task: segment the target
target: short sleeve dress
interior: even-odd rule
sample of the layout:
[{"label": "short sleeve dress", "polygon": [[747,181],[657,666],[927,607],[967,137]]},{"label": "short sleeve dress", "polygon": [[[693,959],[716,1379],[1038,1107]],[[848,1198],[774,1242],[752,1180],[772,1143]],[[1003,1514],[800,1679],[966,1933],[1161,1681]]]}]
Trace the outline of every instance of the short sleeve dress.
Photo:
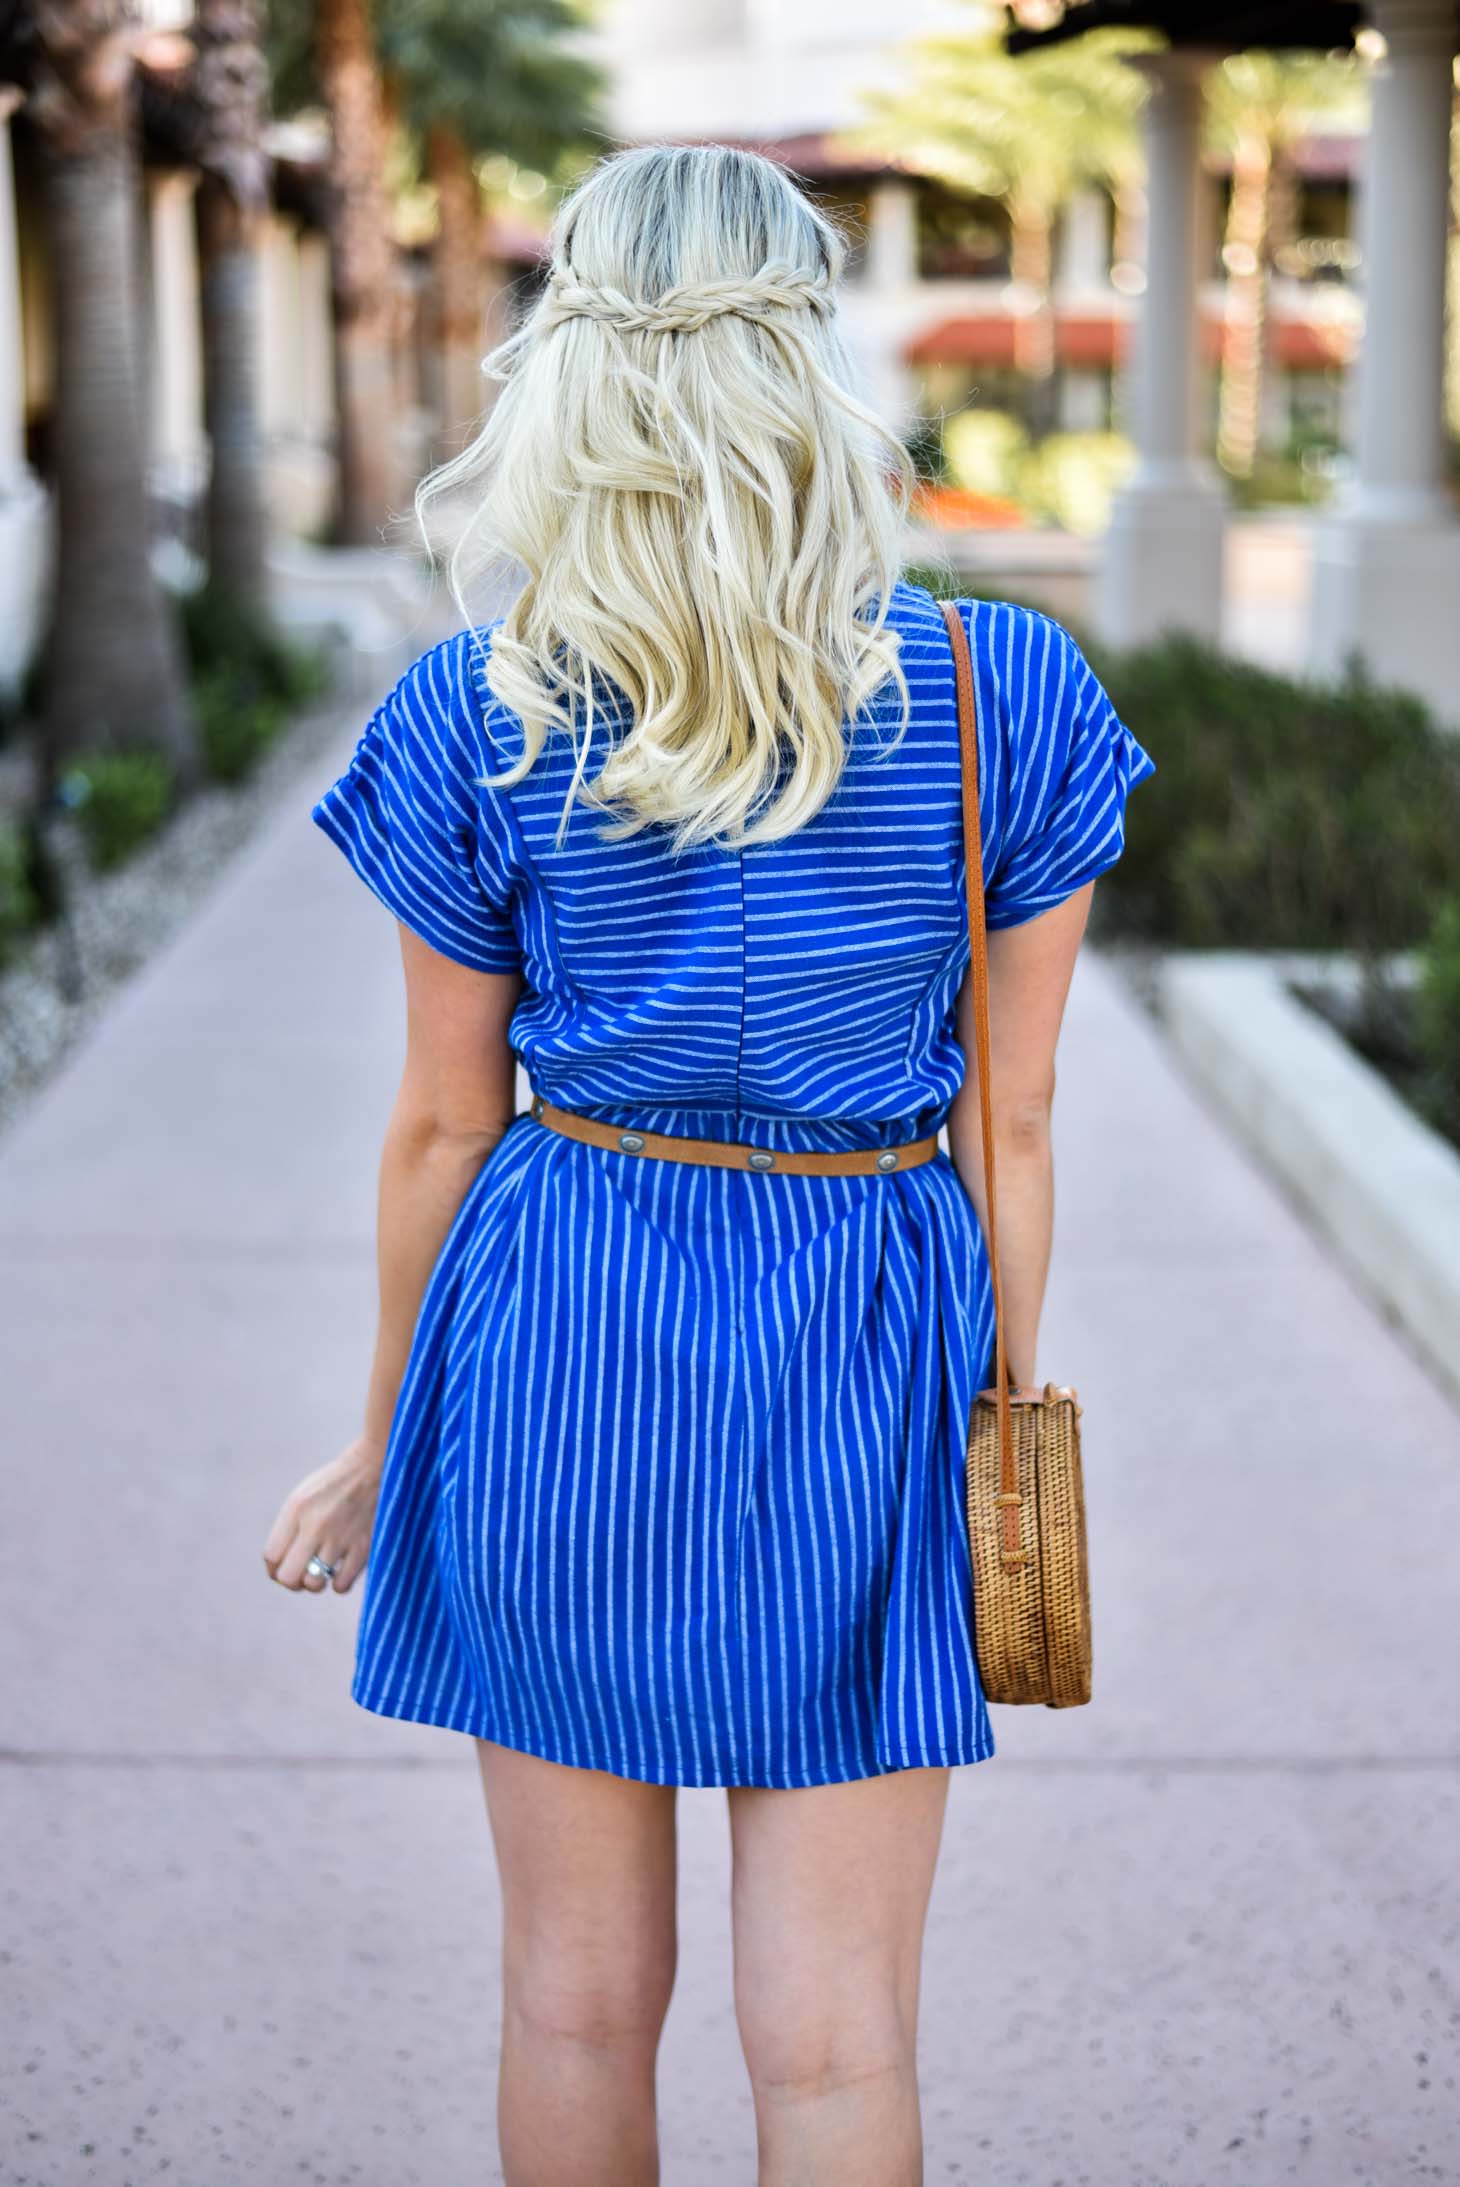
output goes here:
[{"label": "short sleeve dress", "polygon": [[[392,1422],[363,1591],[352,1695],[365,1708],[646,1782],[794,1787],[990,1757],[995,1743],[978,1673],[962,1473],[967,1408],[991,1371],[994,1313],[978,1216],[946,1152],[904,1173],[817,1177],[645,1160],[563,1138],[521,1111],[468,1188],[430,1275]],[[480,784],[521,752],[521,724],[486,688],[491,629],[452,637],[412,665],[311,814],[385,906],[436,949],[470,968],[521,978],[509,1038],[532,1086],[550,1100],[612,1123],[787,1149],[877,1148],[938,1131],[965,1074],[953,1013],[967,962],[955,671],[937,602],[904,582],[889,602],[912,706],[901,738],[890,694],[848,731],[848,761],[832,797],[803,830],[772,844],[671,853],[666,832],[604,840],[602,813],[568,797],[574,755],[552,738],[526,777],[503,791]],[[982,704],[981,814],[989,928],[1012,927],[1054,906],[1121,856],[1128,791],[1155,770],[1067,632],[1043,614],[1010,605],[963,601]]]}]

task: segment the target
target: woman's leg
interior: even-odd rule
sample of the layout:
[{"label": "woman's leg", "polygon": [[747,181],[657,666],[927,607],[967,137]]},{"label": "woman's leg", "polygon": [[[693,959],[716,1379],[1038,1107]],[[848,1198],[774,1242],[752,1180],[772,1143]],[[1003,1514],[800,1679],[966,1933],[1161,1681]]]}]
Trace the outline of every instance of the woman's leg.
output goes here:
[{"label": "woman's leg", "polygon": [[659,2179],[654,2062],[676,1970],[676,1790],[556,1763],[482,1740],[476,1741],[503,1894],[503,2008],[498,2123],[506,2187],[653,2187]]},{"label": "woman's leg", "polygon": [[949,1772],[943,1767],[904,1770],[851,1783],[791,1790],[736,1788],[729,1793],[734,1867],[733,1904],[736,2011],[755,2101],[762,2187],[919,2187],[923,2174],[915,2047],[924,1922],[943,1825]]}]

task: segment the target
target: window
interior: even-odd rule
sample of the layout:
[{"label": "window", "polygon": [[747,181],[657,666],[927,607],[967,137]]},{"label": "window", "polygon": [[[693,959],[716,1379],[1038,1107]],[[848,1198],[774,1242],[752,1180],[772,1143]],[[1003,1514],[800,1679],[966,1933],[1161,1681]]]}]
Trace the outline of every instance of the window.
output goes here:
[{"label": "window", "polygon": [[984,279],[1008,280],[1011,268],[1011,237],[1008,211],[999,201],[963,196],[934,183],[923,184],[918,199],[918,278],[929,281]]}]

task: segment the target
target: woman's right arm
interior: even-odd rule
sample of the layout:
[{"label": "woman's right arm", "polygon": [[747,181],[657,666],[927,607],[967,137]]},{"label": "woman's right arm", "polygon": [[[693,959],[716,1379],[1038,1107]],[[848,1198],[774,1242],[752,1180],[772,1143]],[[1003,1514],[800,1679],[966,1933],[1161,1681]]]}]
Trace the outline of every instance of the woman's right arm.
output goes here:
[{"label": "woman's right arm", "polygon": [[271,1578],[292,1591],[321,1591],[305,1569],[315,1550],[336,1566],[334,1591],[347,1592],[366,1563],[382,1467],[425,1290],[450,1228],[477,1175],[514,1119],[517,1063],[509,1042],[510,1019],[522,990],[521,973],[478,972],[437,952],[401,921],[399,932],[406,987],[406,1062],[382,1150],[379,1175],[377,1250],[379,1307],[376,1338],[360,1433],[343,1450],[300,1482],[285,1501],[265,1542],[264,1561]]},{"label": "woman's right arm", "polygon": [[[1075,962],[1086,926],[1095,883],[1091,880],[1054,907],[1025,922],[988,932],[991,1101],[1005,1335],[1011,1381],[1016,1387],[1035,1388],[1037,1337],[1049,1267],[1053,1227],[1052,1107],[1055,1087],[1055,1053]],[[957,999],[957,1033],[967,1061],[966,1076],[948,1116],[950,1157],[988,1235],[971,969]]]}]

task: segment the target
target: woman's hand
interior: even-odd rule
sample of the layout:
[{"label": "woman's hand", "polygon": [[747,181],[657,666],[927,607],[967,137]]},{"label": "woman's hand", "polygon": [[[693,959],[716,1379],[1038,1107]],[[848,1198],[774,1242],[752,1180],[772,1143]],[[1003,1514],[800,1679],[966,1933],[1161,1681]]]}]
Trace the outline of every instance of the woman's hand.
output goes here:
[{"label": "woman's hand", "polygon": [[305,1570],[314,1554],[336,1567],[331,1584],[337,1593],[346,1593],[366,1563],[379,1489],[382,1453],[362,1436],[298,1484],[285,1501],[264,1545],[263,1558],[272,1580],[294,1591],[322,1592],[327,1580]]}]

